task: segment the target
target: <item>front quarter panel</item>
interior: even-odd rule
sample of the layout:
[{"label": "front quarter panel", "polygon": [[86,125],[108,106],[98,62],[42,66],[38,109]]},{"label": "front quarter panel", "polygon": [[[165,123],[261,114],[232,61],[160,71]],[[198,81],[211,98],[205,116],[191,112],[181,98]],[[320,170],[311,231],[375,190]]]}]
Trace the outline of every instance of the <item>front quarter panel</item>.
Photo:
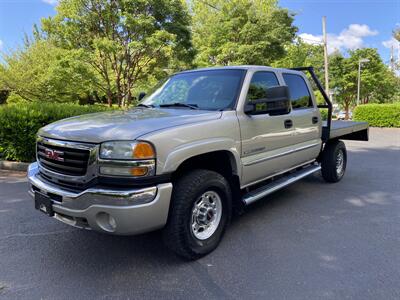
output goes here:
[{"label": "front quarter panel", "polygon": [[215,151],[229,151],[235,172],[241,179],[241,174],[240,151],[241,153],[240,132],[237,118],[235,110],[223,112],[220,119],[206,121],[170,128],[154,132],[140,137],[141,140],[145,140],[150,142],[155,146],[157,154],[157,175],[165,174],[174,172],[185,160],[195,156]]}]

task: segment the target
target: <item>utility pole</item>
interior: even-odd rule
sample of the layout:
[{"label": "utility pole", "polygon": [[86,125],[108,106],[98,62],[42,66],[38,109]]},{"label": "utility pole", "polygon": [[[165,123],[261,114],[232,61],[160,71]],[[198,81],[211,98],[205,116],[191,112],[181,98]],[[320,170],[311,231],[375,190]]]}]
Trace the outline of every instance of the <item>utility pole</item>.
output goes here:
[{"label": "utility pole", "polygon": [[398,56],[397,54],[397,62],[396,66],[399,71],[400,69],[400,41],[398,41],[398,45],[397,52]]},{"label": "utility pole", "polygon": [[398,53],[397,62],[397,69],[400,70],[400,41],[398,41],[398,45],[397,52],[398,50],[397,55]]},{"label": "utility pole", "polygon": [[360,96],[361,78],[361,69],[362,63],[366,63],[370,61],[369,59],[359,59],[358,66],[358,77],[357,92],[357,96],[356,105],[358,106],[360,103]]},{"label": "utility pole", "polygon": [[324,50],[324,60],[325,78],[325,90],[328,95],[329,95],[329,80],[328,61],[327,40],[326,25],[326,16],[323,16],[322,21],[323,40]]},{"label": "utility pole", "polygon": [[358,75],[357,92],[357,97],[356,104],[358,107],[360,100],[360,94],[361,78],[361,60],[359,60],[358,69]]},{"label": "utility pole", "polygon": [[391,48],[390,63],[390,67],[393,72],[395,69],[395,63],[394,52],[394,48],[392,44]]}]

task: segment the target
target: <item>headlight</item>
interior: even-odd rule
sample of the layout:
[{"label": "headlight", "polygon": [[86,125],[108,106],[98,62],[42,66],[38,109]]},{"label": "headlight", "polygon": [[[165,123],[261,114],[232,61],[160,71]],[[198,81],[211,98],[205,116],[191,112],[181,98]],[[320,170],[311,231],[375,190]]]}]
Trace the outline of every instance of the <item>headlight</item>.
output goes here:
[{"label": "headlight", "polygon": [[117,141],[113,141],[111,142],[106,142],[101,144],[100,151],[100,158],[105,159],[129,160],[148,159],[155,159],[155,152],[153,146],[150,144],[145,142]]},{"label": "headlight", "polygon": [[148,143],[139,141],[136,142],[132,141],[115,141],[111,142],[106,142],[101,144],[100,149],[100,173],[105,175],[139,177],[155,175],[155,151],[152,145]]}]

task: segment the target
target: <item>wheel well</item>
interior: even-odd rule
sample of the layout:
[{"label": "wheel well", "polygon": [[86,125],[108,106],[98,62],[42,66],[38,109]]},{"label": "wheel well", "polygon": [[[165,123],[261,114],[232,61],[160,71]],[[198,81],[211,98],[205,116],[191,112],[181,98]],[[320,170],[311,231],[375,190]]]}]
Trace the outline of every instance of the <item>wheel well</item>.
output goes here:
[{"label": "wheel well", "polygon": [[178,169],[174,172],[173,177],[178,176],[190,170],[197,169],[206,169],[215,171],[227,177],[237,174],[236,165],[233,156],[230,152],[226,151],[215,151],[195,156],[187,159],[179,165]]},{"label": "wheel well", "polygon": [[323,152],[324,152],[327,145],[330,144],[338,143],[340,140],[337,138],[332,138],[334,139],[330,139],[326,142],[322,144],[321,150],[317,158],[316,157],[317,162],[321,163],[322,157]]},{"label": "wheel well", "polygon": [[184,174],[191,170],[198,169],[205,169],[214,171],[219,173],[225,177],[229,183],[232,191],[233,207],[235,212],[241,213],[242,208],[241,195],[240,184],[240,180],[238,175],[236,162],[233,154],[228,151],[215,151],[199,155],[189,158],[182,163],[178,168],[172,175],[172,181],[176,180]]}]

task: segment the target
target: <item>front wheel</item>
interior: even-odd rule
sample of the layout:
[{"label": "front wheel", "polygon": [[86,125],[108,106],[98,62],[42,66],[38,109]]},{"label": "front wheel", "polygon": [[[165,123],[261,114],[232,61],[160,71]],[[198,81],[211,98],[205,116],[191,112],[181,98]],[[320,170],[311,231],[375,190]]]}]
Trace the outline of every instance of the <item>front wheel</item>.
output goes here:
[{"label": "front wheel", "polygon": [[169,248],[177,254],[187,259],[196,259],[209,253],[215,249],[221,240],[230,219],[231,211],[231,192],[229,184],[223,176],[216,172],[208,170],[195,170],[182,176],[174,185],[171,207],[169,217],[166,228],[164,230],[164,241],[168,248]]},{"label": "front wheel", "polygon": [[345,173],[347,162],[347,153],[345,145],[342,141],[334,140],[336,141],[331,141],[326,144],[324,149],[322,153],[321,164],[321,172],[323,177],[325,181],[333,183],[337,182],[341,180]]}]

